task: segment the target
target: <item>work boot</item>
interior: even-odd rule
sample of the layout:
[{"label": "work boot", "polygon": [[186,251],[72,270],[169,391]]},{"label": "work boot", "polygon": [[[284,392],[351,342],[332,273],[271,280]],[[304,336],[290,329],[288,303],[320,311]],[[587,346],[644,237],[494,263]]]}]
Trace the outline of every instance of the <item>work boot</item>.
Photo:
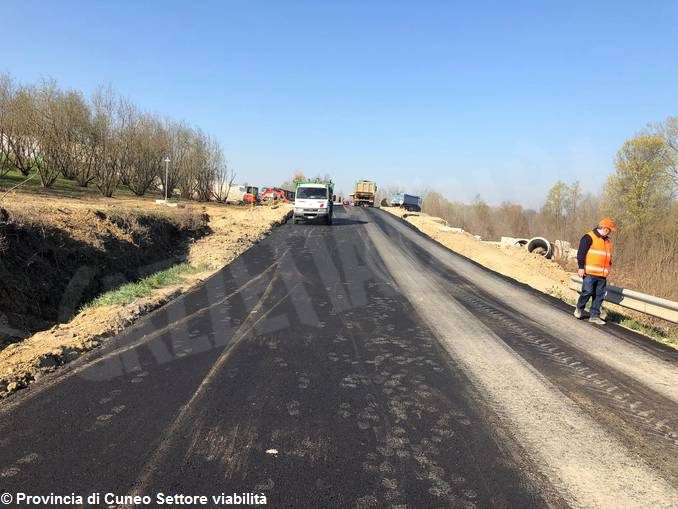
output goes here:
[{"label": "work boot", "polygon": [[575,318],[580,319],[582,318],[582,312],[577,308],[575,308],[574,313],[573,313]]},{"label": "work boot", "polygon": [[588,321],[591,323],[593,323],[599,325],[604,325],[606,322],[598,316],[591,316]]}]

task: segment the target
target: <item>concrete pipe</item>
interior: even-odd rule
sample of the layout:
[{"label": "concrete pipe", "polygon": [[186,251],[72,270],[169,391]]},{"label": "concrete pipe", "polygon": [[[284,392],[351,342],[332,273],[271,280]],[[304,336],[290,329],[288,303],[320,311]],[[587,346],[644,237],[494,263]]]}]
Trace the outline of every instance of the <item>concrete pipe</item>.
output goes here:
[{"label": "concrete pipe", "polygon": [[520,247],[524,247],[527,243],[529,239],[517,238],[505,236],[500,236],[500,245],[503,247],[512,247],[516,246]]},{"label": "concrete pipe", "polygon": [[543,256],[549,260],[553,255],[554,251],[552,244],[544,238],[540,237],[535,237],[530,240],[527,244],[527,248],[528,252],[534,252]]}]

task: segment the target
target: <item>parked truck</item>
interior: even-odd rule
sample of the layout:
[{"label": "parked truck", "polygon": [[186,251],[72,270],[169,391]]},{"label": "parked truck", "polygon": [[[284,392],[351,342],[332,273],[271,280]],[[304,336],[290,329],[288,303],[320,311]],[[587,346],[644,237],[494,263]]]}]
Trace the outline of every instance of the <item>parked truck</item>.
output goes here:
[{"label": "parked truck", "polygon": [[293,222],[295,224],[301,221],[321,221],[328,225],[332,224],[333,216],[333,204],[335,197],[333,194],[333,183],[330,181],[307,181],[297,183],[294,203]]},{"label": "parked truck", "polygon": [[421,212],[421,198],[418,196],[411,195],[404,193],[400,193],[392,195],[390,202],[391,206],[404,208],[409,211]]},{"label": "parked truck", "polygon": [[354,192],[350,195],[353,201],[353,205],[357,206],[370,207],[374,206],[377,189],[377,186],[375,182],[364,180],[360,180],[356,182]]}]

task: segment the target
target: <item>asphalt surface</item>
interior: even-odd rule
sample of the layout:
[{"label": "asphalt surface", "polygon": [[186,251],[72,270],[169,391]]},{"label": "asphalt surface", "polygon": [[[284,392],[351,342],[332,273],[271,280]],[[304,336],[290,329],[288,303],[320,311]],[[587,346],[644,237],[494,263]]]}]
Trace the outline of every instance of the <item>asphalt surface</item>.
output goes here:
[{"label": "asphalt surface", "polygon": [[678,506],[678,353],[611,324],[601,328],[574,319],[568,306],[490,272],[441,247],[384,211],[337,207],[334,226],[285,224],[201,286],[147,317],[122,335],[3,402],[0,408],[0,492],[40,495],[107,493],[156,497],[157,493],[213,496],[262,492],[272,507],[457,507]]}]

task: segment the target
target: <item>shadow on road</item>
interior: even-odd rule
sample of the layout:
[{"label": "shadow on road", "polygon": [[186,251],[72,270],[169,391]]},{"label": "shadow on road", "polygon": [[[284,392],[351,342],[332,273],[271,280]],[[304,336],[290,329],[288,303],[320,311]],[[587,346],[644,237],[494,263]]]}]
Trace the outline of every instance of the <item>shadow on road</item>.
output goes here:
[{"label": "shadow on road", "polygon": [[366,221],[351,219],[343,217],[339,217],[335,216],[333,219],[333,226],[341,226],[352,225],[367,224],[368,222]]},{"label": "shadow on road", "polygon": [[[345,226],[367,224],[367,221],[357,220],[334,216],[331,227]],[[317,220],[309,220],[298,223],[302,225],[317,226],[315,225],[325,226],[325,223]]]}]

